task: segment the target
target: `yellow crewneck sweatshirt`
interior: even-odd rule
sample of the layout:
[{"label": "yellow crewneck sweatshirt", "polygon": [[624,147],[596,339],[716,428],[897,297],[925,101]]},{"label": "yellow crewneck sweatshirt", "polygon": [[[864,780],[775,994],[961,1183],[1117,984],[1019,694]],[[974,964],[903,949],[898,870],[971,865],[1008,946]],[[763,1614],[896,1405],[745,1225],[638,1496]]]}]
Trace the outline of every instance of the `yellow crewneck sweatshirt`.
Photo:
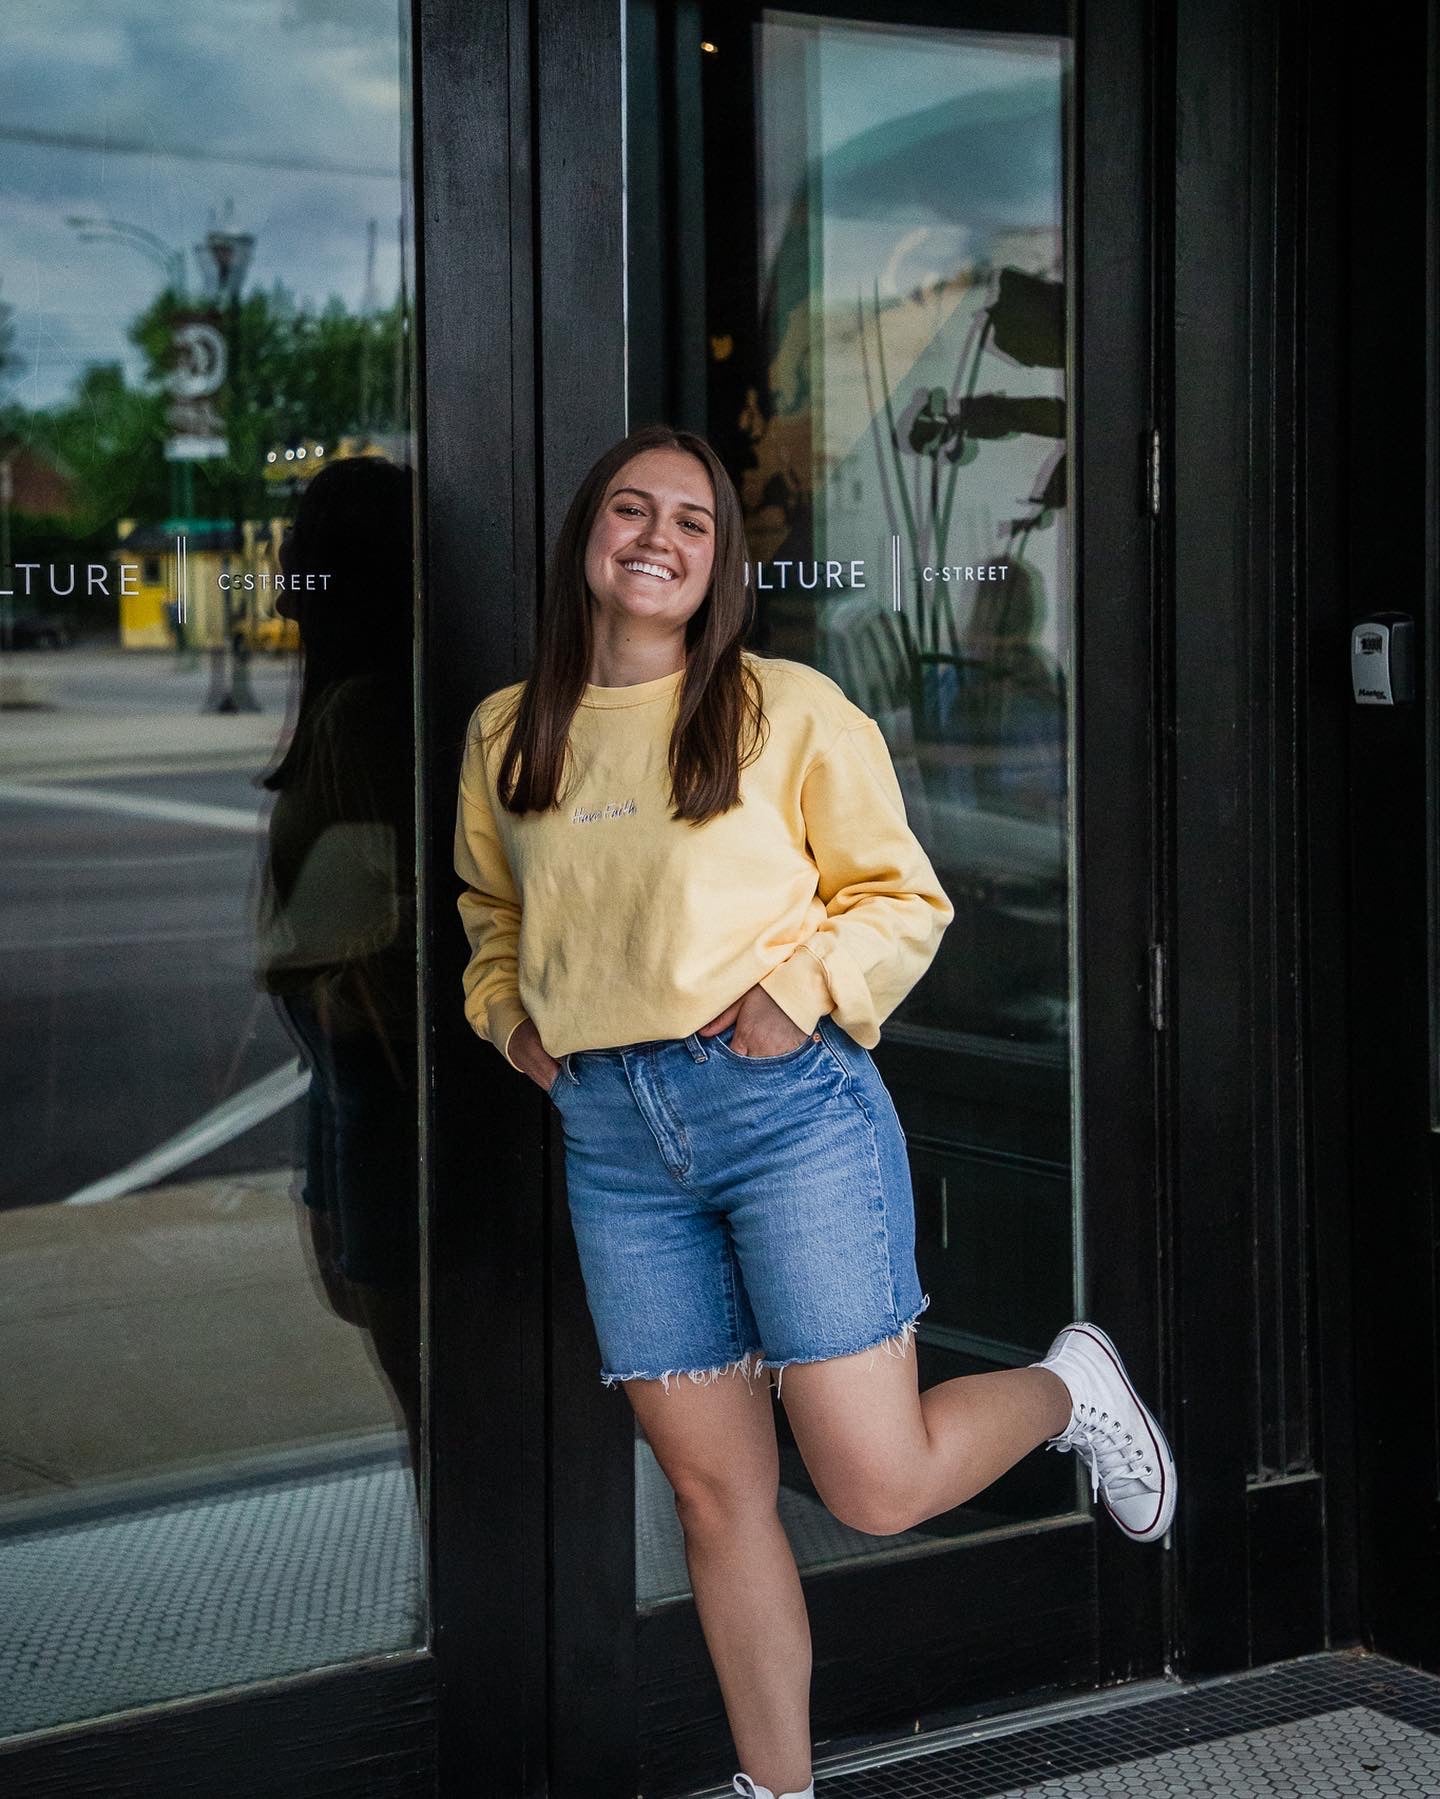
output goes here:
[{"label": "yellow crewneck sweatshirt", "polygon": [[760,679],[769,740],[739,776],[742,804],[698,827],[672,819],[667,750],[683,671],[623,688],[588,685],[571,726],[572,765],[556,808],[517,816],[499,805],[494,784],[506,735],[483,745],[481,735],[520,690],[517,683],[487,697],[472,716],[461,773],[454,860],[466,888],[458,903],[472,952],[464,978],[467,1015],[477,1032],[508,1056],[509,1037],[528,1015],[550,1055],[690,1035],[757,983],[808,1033],[825,1013],[865,1047],[878,1043],[881,1024],[928,968],[954,910],[906,819],[903,798],[881,730],[830,678],[802,663],[744,652]]}]

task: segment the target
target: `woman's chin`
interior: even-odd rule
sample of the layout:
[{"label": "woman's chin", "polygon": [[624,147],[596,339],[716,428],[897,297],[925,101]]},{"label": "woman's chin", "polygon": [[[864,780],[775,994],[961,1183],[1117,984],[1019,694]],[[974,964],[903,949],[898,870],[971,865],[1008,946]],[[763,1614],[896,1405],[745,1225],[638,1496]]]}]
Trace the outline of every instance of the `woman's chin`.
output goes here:
[{"label": "woman's chin", "polygon": [[683,624],[688,616],[687,609],[676,604],[676,596],[662,592],[647,593],[621,589],[599,602],[600,612],[620,619],[651,622],[668,619],[676,625]]}]

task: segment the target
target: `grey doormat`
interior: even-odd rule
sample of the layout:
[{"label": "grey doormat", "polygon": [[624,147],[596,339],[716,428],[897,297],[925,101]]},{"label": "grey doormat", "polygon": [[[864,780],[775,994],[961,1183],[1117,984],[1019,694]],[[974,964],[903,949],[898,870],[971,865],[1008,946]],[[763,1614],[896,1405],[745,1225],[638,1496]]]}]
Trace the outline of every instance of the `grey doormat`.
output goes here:
[{"label": "grey doormat", "polygon": [[422,1639],[421,1560],[413,1485],[407,1468],[391,1463],[170,1502],[0,1538],[0,1737],[417,1645]]},{"label": "grey doormat", "polygon": [[817,1799],[1157,1799],[1212,1794],[1218,1799],[1329,1799],[1440,1795],[1440,1679],[1374,1655],[1354,1651],[1314,1656],[1232,1677],[1182,1686],[1148,1684],[1142,1697],[1122,1689],[1047,1708],[1038,1719],[1022,1713],[838,1757],[817,1767]]}]

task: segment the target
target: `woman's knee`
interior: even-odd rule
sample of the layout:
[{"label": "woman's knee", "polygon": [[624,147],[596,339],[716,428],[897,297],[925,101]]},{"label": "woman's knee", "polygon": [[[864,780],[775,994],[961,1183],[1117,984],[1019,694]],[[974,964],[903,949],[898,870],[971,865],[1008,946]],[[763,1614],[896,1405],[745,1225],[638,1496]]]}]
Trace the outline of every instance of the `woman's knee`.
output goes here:
[{"label": "woman's knee", "polygon": [[677,1513],[688,1538],[727,1537],[775,1514],[778,1497],[778,1480],[743,1476],[730,1469],[692,1465],[667,1470],[674,1493]]},{"label": "woman's knee", "polygon": [[836,1479],[817,1479],[817,1490],[825,1506],[839,1522],[867,1535],[892,1536],[910,1529],[920,1521],[921,1513],[914,1497],[892,1476],[876,1473],[865,1474],[849,1471]]}]

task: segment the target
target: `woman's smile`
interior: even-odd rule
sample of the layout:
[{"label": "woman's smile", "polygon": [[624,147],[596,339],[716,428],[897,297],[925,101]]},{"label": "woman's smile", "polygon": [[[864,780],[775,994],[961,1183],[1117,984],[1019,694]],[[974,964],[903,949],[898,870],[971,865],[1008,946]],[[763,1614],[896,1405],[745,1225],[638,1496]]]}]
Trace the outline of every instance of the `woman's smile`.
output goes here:
[{"label": "woman's smile", "polygon": [[645,561],[628,560],[621,563],[621,567],[628,572],[663,581],[669,581],[675,578],[674,571],[662,565]]}]

